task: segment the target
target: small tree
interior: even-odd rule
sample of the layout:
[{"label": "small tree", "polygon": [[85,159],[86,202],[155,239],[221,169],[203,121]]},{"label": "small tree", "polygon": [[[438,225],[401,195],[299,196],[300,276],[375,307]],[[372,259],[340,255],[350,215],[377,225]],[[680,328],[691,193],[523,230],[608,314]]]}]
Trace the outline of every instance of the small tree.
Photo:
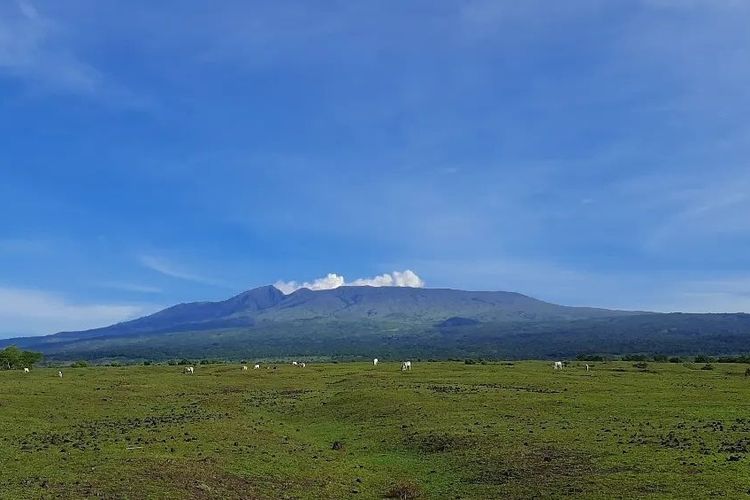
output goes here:
[{"label": "small tree", "polygon": [[17,368],[20,363],[21,355],[22,351],[18,347],[14,346],[10,346],[0,351],[0,361],[4,369],[12,369]]},{"label": "small tree", "polygon": [[35,364],[39,362],[43,359],[43,355],[41,353],[29,351],[22,351],[20,357],[20,361],[21,367],[25,367],[30,368]]},{"label": "small tree", "polygon": [[41,353],[30,351],[24,351],[15,346],[10,346],[0,351],[0,368],[5,369],[9,369],[32,368],[34,364],[38,363],[43,359],[43,355]]}]

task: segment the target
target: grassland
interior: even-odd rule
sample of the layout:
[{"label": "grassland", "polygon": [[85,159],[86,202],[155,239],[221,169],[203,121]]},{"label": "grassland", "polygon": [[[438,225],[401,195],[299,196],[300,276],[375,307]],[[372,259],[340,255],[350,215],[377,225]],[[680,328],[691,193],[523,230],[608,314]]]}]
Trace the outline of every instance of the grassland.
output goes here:
[{"label": "grassland", "polygon": [[67,368],[63,380],[56,377],[57,369],[35,369],[29,374],[0,371],[0,498],[382,498],[389,493],[419,494],[424,498],[519,498],[547,496],[695,498],[747,496],[750,486],[750,379],[744,376],[745,365],[717,364],[712,371],[699,369],[703,365],[651,363],[644,370],[624,362],[596,363],[588,374],[579,363],[557,373],[544,362],[478,364],[417,362],[412,373],[400,373],[397,363],[383,363],[377,367],[362,363],[312,364],[303,369],[280,363],[275,369],[241,371],[238,365],[198,366],[194,376],[183,375],[177,366]]}]

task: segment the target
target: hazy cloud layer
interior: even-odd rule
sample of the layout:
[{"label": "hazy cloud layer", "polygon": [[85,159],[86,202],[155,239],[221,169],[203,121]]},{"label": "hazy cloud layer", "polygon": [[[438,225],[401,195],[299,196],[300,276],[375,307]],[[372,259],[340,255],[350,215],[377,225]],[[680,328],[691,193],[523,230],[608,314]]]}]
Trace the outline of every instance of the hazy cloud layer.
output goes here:
[{"label": "hazy cloud layer", "polygon": [[3,321],[0,327],[0,338],[11,336],[30,336],[48,334],[69,330],[80,330],[99,327],[138,317],[154,311],[158,307],[150,305],[95,303],[73,303],[60,294],[44,291],[15,288],[0,287],[0,317]]},{"label": "hazy cloud layer", "polygon": [[304,288],[312,290],[325,290],[337,288],[341,286],[361,286],[386,287],[390,286],[401,287],[413,287],[420,288],[425,286],[424,282],[417,274],[408,269],[401,272],[397,271],[380,275],[370,278],[359,278],[348,283],[343,276],[333,273],[329,273],[324,277],[316,279],[311,282],[299,283],[295,281],[278,281],[273,285],[285,294],[289,294],[299,289]]}]

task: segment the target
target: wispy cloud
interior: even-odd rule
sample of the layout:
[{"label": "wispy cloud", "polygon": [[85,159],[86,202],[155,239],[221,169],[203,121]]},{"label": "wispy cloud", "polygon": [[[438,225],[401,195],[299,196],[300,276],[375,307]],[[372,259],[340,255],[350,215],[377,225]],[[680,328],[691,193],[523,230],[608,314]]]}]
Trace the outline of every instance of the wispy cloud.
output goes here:
[{"label": "wispy cloud", "polygon": [[158,310],[158,306],[150,305],[73,303],[60,294],[45,291],[0,287],[0,337],[42,335],[62,331],[95,328],[134,318]]},{"label": "wispy cloud", "polygon": [[29,0],[17,0],[0,3],[0,78],[5,77],[23,82],[25,91],[29,94],[60,94],[84,96],[108,107],[141,110],[154,110],[158,108],[152,100],[142,95],[138,95],[85,59],[76,46],[75,35],[80,28],[47,16],[44,9],[39,9]]},{"label": "wispy cloud", "polygon": [[44,87],[69,92],[88,94],[96,92],[102,86],[102,77],[98,71],[78,58],[65,44],[60,27],[51,20],[46,18],[28,0],[20,0],[0,7],[0,73],[27,80]]},{"label": "wispy cloud", "polygon": [[403,287],[414,287],[419,288],[424,287],[425,283],[417,274],[408,269],[402,272],[396,271],[391,273],[387,273],[370,278],[360,278],[350,282],[345,281],[344,276],[333,273],[329,273],[324,277],[316,279],[310,282],[299,283],[295,281],[278,281],[273,285],[285,294],[288,294],[302,288],[306,288],[312,290],[324,290],[333,289],[344,286]]},{"label": "wispy cloud", "polygon": [[102,282],[97,284],[98,287],[137,293],[154,294],[158,294],[164,292],[161,288],[154,286],[123,282]]},{"label": "wispy cloud", "polygon": [[188,281],[214,286],[226,286],[220,281],[215,279],[191,272],[178,265],[173,263],[165,258],[147,254],[138,256],[139,261],[144,267],[168,277]]}]

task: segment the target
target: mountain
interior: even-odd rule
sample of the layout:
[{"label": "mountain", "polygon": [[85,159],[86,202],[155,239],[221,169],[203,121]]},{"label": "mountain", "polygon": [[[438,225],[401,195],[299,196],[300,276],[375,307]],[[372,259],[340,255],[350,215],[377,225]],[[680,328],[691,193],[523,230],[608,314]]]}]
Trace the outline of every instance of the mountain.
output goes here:
[{"label": "mountain", "polygon": [[271,285],[247,291],[223,301],[180,304],[141,318],[91,330],[0,341],[0,346],[14,344],[27,348],[40,350],[53,359],[124,359],[190,357],[275,357],[289,355],[304,355],[324,357],[353,357],[384,353],[397,356],[465,357],[547,357],[568,356],[584,352],[608,353],[633,352],[739,352],[750,348],[750,315],[663,314],[556,305],[517,293],[397,287],[344,287],[328,290],[301,289],[286,295]]}]

